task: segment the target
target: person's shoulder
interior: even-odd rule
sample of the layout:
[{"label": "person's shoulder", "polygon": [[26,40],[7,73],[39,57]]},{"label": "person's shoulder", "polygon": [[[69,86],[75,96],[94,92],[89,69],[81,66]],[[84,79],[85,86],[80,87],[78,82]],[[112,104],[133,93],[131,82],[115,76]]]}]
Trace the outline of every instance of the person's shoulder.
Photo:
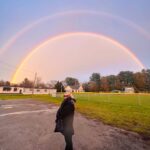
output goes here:
[{"label": "person's shoulder", "polygon": [[72,98],[68,98],[66,101],[66,104],[74,104],[74,100]]},{"label": "person's shoulder", "polygon": [[76,100],[72,98],[71,98],[70,102],[73,106],[75,104]]},{"label": "person's shoulder", "polygon": [[75,97],[74,99],[73,97],[72,100],[75,104],[76,100]]}]

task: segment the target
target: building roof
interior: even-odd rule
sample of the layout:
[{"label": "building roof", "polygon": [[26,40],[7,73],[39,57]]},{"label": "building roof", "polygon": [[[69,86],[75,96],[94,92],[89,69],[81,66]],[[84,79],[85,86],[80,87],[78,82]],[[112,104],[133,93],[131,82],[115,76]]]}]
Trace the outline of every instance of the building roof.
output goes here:
[{"label": "building roof", "polygon": [[69,87],[74,90],[80,89],[78,88],[81,86],[78,85],[70,86],[69,85],[65,87],[67,88],[69,86]]}]

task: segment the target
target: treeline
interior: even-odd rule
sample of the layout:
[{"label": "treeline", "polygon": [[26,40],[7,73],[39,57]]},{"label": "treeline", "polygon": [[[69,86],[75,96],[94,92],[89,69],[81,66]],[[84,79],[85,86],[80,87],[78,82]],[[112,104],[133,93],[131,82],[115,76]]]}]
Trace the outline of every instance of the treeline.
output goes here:
[{"label": "treeline", "polygon": [[136,93],[137,92],[150,92],[150,69],[146,69],[148,70],[143,70],[140,72],[134,72],[136,73],[129,71],[121,71],[118,75],[100,76],[100,74],[98,73],[93,73],[91,76],[89,81],[84,83],[83,82],[83,87],[85,91],[90,91],[97,92],[101,91],[106,92],[114,91],[115,90],[124,91],[124,88],[127,87],[133,87]]},{"label": "treeline", "polygon": [[[100,73],[92,73],[92,74],[89,79],[89,81],[82,83],[83,88],[85,92],[97,92],[101,91],[106,92],[117,91],[115,90],[124,91],[125,86],[126,87],[133,87],[136,93],[137,92],[150,92],[150,69],[146,69],[148,70],[142,70],[141,72],[123,71],[116,75],[102,76],[101,77]],[[64,92],[65,90],[65,86],[69,85],[75,88],[78,88],[80,84],[78,79],[71,77],[66,77],[64,81],[52,81],[48,83],[43,83],[40,77],[37,77],[36,81],[32,81],[27,78],[26,78],[19,84],[12,84],[8,81],[0,81],[0,86],[18,86],[22,87],[31,88],[34,86],[36,88],[56,88],[58,92]]]},{"label": "treeline", "polygon": [[0,82],[0,86],[9,86],[20,87],[31,88],[35,87],[36,88],[50,88],[50,85],[47,83],[42,82],[40,77],[39,76],[36,80],[36,81],[29,80],[28,78],[25,78],[21,83],[17,84],[13,84],[8,81],[5,81],[1,80]]},{"label": "treeline", "polygon": [[70,86],[79,86],[79,82],[78,79],[71,77],[66,77],[64,81],[60,81],[52,80],[50,82],[44,83],[40,77],[37,77],[34,81],[27,78],[24,79],[21,83],[15,84],[11,83],[8,81],[6,81],[0,80],[0,86],[9,86],[18,87],[33,88],[33,87],[36,88],[45,88],[43,89],[49,88],[53,88],[57,89],[57,92],[65,92],[65,86],[69,85]]}]

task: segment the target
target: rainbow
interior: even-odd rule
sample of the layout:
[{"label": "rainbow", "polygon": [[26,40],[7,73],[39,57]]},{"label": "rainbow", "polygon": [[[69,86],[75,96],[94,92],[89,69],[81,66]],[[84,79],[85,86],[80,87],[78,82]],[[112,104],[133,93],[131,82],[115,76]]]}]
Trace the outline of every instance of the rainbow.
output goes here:
[{"label": "rainbow", "polygon": [[142,35],[148,39],[150,39],[150,34],[149,36],[148,32],[138,25],[131,21],[120,17],[115,15],[110,14],[105,12],[101,12],[85,10],[76,10],[78,11],[73,11],[61,12],[50,16],[46,16],[39,19],[26,26],[19,31],[7,41],[4,45],[0,50],[0,55],[2,54],[10,48],[19,38],[27,32],[32,29],[36,26],[51,19],[57,18],[58,17],[62,17],[68,15],[77,15],[88,14],[100,16],[104,16],[105,17],[114,19],[119,21],[131,27],[137,31]]},{"label": "rainbow", "polygon": [[145,68],[143,64],[142,63],[131,50],[123,45],[117,41],[109,37],[105,36],[101,34],[92,33],[88,32],[70,32],[72,33],[67,33],[60,35],[56,35],[58,36],[51,37],[47,39],[43,42],[39,44],[35,47],[32,49],[31,50],[29,54],[25,57],[19,66],[16,70],[12,77],[11,82],[11,83],[15,83],[17,82],[17,78],[19,75],[19,73],[22,69],[25,63],[28,62],[29,59],[37,52],[46,45],[53,42],[67,37],[74,36],[80,36],[80,35],[84,36],[88,36],[98,38],[99,40],[103,40],[102,39],[107,41],[118,47],[128,55],[141,69]]}]

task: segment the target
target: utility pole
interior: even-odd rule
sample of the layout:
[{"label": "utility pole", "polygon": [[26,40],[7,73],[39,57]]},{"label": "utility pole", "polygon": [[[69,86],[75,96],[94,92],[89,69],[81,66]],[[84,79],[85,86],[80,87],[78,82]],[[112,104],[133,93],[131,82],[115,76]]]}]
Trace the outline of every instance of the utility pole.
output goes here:
[{"label": "utility pole", "polygon": [[37,73],[35,73],[34,80],[33,84],[32,95],[34,94],[35,82],[36,84]]}]

